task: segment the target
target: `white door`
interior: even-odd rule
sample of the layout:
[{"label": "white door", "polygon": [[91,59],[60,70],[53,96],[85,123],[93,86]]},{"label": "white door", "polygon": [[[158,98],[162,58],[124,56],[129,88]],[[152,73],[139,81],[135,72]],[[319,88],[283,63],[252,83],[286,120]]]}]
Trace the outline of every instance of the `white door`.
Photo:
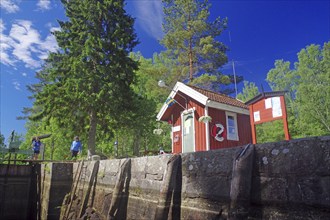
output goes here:
[{"label": "white door", "polygon": [[182,137],[183,135],[182,142],[182,151],[183,153],[190,152],[194,152],[195,147],[194,144],[194,111],[183,114],[182,119],[182,126],[183,130]]}]

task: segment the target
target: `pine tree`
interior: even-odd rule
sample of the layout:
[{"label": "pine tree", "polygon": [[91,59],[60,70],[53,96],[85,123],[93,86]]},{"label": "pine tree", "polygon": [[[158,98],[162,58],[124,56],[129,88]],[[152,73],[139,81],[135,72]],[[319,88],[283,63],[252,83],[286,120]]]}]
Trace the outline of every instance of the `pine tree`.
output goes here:
[{"label": "pine tree", "polygon": [[[219,89],[219,84],[229,85],[234,81],[232,76],[228,76],[221,73],[220,69],[227,61],[227,57],[225,53],[227,51],[227,47],[217,39],[227,26],[227,19],[222,19],[218,17],[212,22],[209,21],[210,9],[211,6],[207,0],[163,0],[164,6],[164,24],[163,24],[165,35],[161,42],[167,50],[165,52],[166,56],[174,60],[172,71],[166,78],[172,79],[175,81],[188,81],[192,84],[203,86],[217,90]],[[242,81],[242,78],[237,78],[237,81]]]},{"label": "pine tree", "polygon": [[72,130],[82,132],[87,131],[87,145],[91,153],[95,155],[95,146],[97,129],[103,130],[108,129],[110,123],[121,123],[134,109],[135,105],[131,105],[134,95],[130,85],[134,82],[134,72],[138,67],[137,62],[133,61],[128,55],[138,43],[133,27],[134,19],[128,15],[124,9],[124,0],[62,0],[68,20],[59,22],[61,30],[53,32],[60,48],[58,52],[50,54],[45,66],[38,76],[41,80],[39,84],[34,86],[35,93],[34,95],[35,101],[34,105],[42,108],[34,119],[47,118],[48,122],[52,117],[67,126],[71,126]]}]

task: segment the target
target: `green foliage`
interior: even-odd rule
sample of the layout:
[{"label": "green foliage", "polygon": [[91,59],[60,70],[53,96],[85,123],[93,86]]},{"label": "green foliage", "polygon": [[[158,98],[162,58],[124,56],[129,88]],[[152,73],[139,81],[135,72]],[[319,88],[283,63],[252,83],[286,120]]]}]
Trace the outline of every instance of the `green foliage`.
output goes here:
[{"label": "green foliage", "polygon": [[275,142],[283,140],[285,135],[283,131],[283,121],[281,120],[277,120],[275,121],[267,122],[265,123],[256,125],[257,139],[257,141],[258,143]]},{"label": "green foliage", "polygon": [[[24,140],[23,135],[21,134],[17,134],[14,130],[8,138],[8,146],[4,146],[6,145],[3,143],[4,144],[0,146],[0,148],[5,148],[7,147],[7,150],[11,148],[12,150],[13,148],[17,150],[22,149],[22,144]],[[0,151],[0,163],[7,163],[6,161],[10,159],[12,160],[15,159],[25,159],[29,156],[23,154],[9,153],[1,153]],[[1,135],[0,136],[2,136],[4,142],[4,138],[4,137],[5,136]]]},{"label": "green foliage", "polygon": [[304,133],[309,136],[316,135],[323,135],[330,134],[330,51],[330,42],[324,44],[323,49],[316,45],[312,45],[300,51],[298,57],[299,62],[295,63],[296,73],[298,80],[296,87],[296,96],[295,105],[299,113],[297,118],[299,123],[300,133]]},{"label": "green foliage", "polygon": [[240,93],[237,95],[237,99],[242,100],[240,101],[246,102],[250,100],[259,94],[259,91],[257,86],[252,82],[244,81],[244,85],[242,93]]},{"label": "green foliage", "polygon": [[289,62],[285,62],[282,60],[277,60],[275,63],[275,67],[268,72],[267,80],[273,90],[285,90],[289,92],[286,96],[286,101],[288,112],[289,129],[292,137],[300,137],[326,135],[330,135],[330,54],[330,42],[328,42],[323,45],[323,49],[318,45],[311,45],[301,50],[298,54],[298,62],[296,62],[292,70]]},{"label": "green foliage", "polygon": [[0,133],[0,146],[1,148],[5,147],[5,139],[4,135]]},{"label": "green foliage", "polygon": [[[132,141],[133,151],[135,155],[139,154],[139,151],[154,150],[158,150],[160,144],[164,144],[164,147],[171,148],[170,131],[171,133],[170,127],[163,124],[161,125],[166,135],[156,135],[152,132],[155,128],[160,126],[159,122],[156,122],[156,115],[164,101],[168,95],[169,90],[159,88],[158,85],[159,76],[165,74],[168,70],[166,66],[161,61],[160,55],[154,54],[153,59],[145,59],[138,52],[137,54],[131,54],[131,57],[139,61],[139,69],[136,73],[137,78],[136,82],[133,86],[134,90],[139,96],[140,107],[138,110],[140,117],[137,118],[136,126],[132,131],[133,136]],[[137,146],[140,146],[138,151]]]}]

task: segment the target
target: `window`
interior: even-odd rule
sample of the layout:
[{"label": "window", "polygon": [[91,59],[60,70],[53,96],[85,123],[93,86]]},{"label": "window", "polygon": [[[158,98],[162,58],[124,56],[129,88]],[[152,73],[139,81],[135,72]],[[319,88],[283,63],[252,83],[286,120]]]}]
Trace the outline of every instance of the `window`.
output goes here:
[{"label": "window", "polygon": [[234,140],[238,141],[239,140],[238,135],[237,121],[237,117],[236,113],[234,113],[226,112],[226,116],[227,132],[227,139],[230,140]]}]

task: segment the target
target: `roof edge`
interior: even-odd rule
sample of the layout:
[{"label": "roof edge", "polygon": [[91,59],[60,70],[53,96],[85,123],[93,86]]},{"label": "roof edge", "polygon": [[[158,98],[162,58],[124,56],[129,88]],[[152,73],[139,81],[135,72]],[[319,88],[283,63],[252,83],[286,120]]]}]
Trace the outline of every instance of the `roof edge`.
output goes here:
[{"label": "roof edge", "polygon": [[285,90],[283,91],[277,91],[267,92],[263,92],[259,94],[253,98],[244,103],[245,105],[249,105],[253,104],[262,99],[265,98],[280,96],[284,95],[289,91]]}]

